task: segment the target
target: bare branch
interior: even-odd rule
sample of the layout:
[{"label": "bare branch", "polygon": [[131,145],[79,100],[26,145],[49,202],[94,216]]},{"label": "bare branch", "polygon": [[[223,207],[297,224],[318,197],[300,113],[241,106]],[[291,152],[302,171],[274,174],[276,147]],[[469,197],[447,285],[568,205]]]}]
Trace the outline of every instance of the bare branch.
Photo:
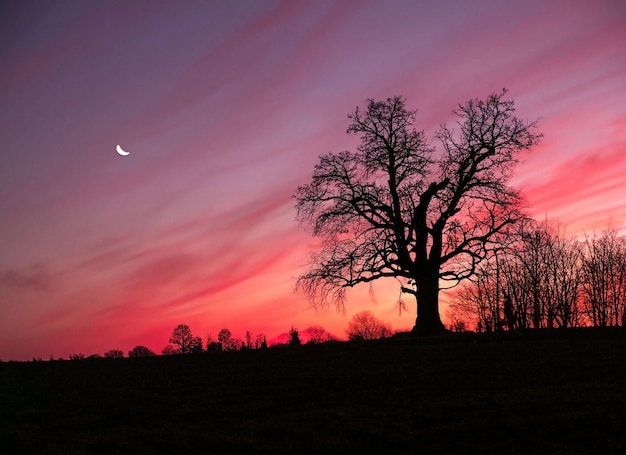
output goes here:
[{"label": "bare branch", "polygon": [[404,99],[398,96],[382,101],[367,100],[367,109],[358,108],[348,117],[351,121],[346,133],[360,135],[361,141],[356,152],[331,153],[321,156],[309,184],[299,187],[296,196],[297,220],[315,236],[323,239],[322,250],[312,255],[309,270],[298,279],[297,288],[316,306],[334,305],[340,310],[344,309],[346,288],[385,277],[400,277],[411,281],[414,287],[401,285],[401,291],[415,295],[424,320],[432,318],[431,326],[441,326],[437,306],[440,279],[452,286],[473,276],[479,266],[505,238],[511,227],[525,218],[519,209],[520,196],[506,185],[520,151],[532,147],[542,137],[532,132],[537,123],[516,119],[513,101],[504,100],[504,91],[482,100],[471,100],[457,108],[458,134],[444,124],[436,135],[442,146],[441,154],[435,159],[434,149],[428,146],[423,132],[413,129],[417,111],[406,109]]}]

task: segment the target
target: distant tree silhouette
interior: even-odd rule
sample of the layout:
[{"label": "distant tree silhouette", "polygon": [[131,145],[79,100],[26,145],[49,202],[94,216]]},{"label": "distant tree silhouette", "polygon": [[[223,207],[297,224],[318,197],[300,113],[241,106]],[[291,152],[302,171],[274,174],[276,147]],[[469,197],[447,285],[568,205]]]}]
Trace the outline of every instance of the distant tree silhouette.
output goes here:
[{"label": "distant tree silhouette", "polygon": [[298,330],[292,327],[291,328],[289,332],[289,345],[292,346],[301,346],[301,343],[302,344],[300,339]]},{"label": "distant tree silhouette", "polygon": [[256,349],[260,349],[263,347],[267,347],[266,337],[263,333],[259,333],[255,338],[254,343],[254,348]]},{"label": "distant tree silhouette", "polygon": [[479,264],[488,258],[490,249],[506,237],[514,224],[524,218],[518,193],[507,185],[518,153],[538,143],[540,135],[531,132],[537,124],[514,117],[514,102],[504,99],[506,90],[482,100],[470,100],[453,111],[459,120],[457,132],[443,124],[436,136],[442,146],[438,154],[430,147],[423,132],[414,130],[415,112],[406,108],[404,99],[398,96],[382,101],[369,100],[365,111],[357,108],[349,117],[352,122],[346,132],[360,136],[361,142],[356,152],[329,153],[320,157],[310,184],[297,188],[297,218],[304,227],[323,240],[321,250],[311,256],[310,268],[297,280],[297,287],[314,306],[336,305],[337,309],[344,309],[346,288],[386,277],[394,277],[401,281],[401,291],[413,295],[417,303],[416,333],[431,333],[445,330],[439,315],[438,298],[441,283],[447,289],[474,275]]},{"label": "distant tree silhouette", "polygon": [[124,356],[124,352],[118,349],[112,349],[110,350],[105,352],[104,355],[105,358],[123,358]]},{"label": "distant tree silhouette", "polygon": [[211,352],[215,350],[213,349],[209,349],[209,347],[213,344],[218,344],[214,340],[211,333],[208,333],[206,339],[206,350],[207,352]]},{"label": "distant tree silhouette", "polygon": [[465,323],[464,321],[460,320],[454,322],[451,327],[450,330],[454,332],[463,332],[466,330]]},{"label": "distant tree silhouette", "polygon": [[86,356],[82,353],[77,353],[75,354],[70,354],[69,357],[70,360],[78,360],[86,358],[84,357]]},{"label": "distant tree silhouette", "polygon": [[235,344],[233,340],[231,331],[226,328],[222,328],[218,334],[218,341],[221,345],[224,351],[232,350],[236,349]]},{"label": "distant tree silhouette", "polygon": [[202,337],[194,337],[189,327],[185,324],[180,324],[174,329],[168,343],[174,346],[173,350],[166,346],[168,353],[172,353],[188,354],[194,352],[202,352]]},{"label": "distant tree silhouette", "polygon": [[206,347],[206,352],[208,353],[212,353],[221,352],[222,350],[222,345],[218,342],[211,341]]},{"label": "distant tree silhouette", "polygon": [[203,345],[202,338],[199,336],[195,336],[192,340],[190,348],[190,352],[193,354],[199,354],[203,352]]},{"label": "distant tree silhouette", "polygon": [[250,331],[246,331],[245,336],[245,345],[247,349],[251,349],[253,348],[252,339],[252,333],[251,335]]},{"label": "distant tree silhouette", "polygon": [[[532,221],[525,224],[521,233],[521,242],[515,243],[515,255],[521,266],[521,273],[508,277],[509,281],[517,284],[518,294],[512,292],[508,294],[514,299],[522,292],[530,297],[530,304],[525,306],[529,308],[531,313],[529,323],[536,328],[568,327],[577,325],[579,317],[577,302],[580,291],[580,264],[582,257],[579,241],[572,237],[567,237],[559,226],[546,221],[539,223]],[[520,316],[522,311],[515,311]]]},{"label": "distant tree silhouette", "polygon": [[145,346],[141,345],[139,345],[131,349],[128,353],[128,357],[130,358],[147,357],[153,356],[156,354],[154,352]]},{"label": "distant tree silhouette", "polygon": [[467,324],[465,320],[459,313],[452,308],[448,308],[446,312],[446,316],[450,323],[450,328],[448,329],[452,332],[463,332],[467,330]]},{"label": "distant tree silhouette", "polygon": [[306,331],[310,337],[308,343],[322,343],[329,340],[329,335],[323,327],[319,326],[310,326]]},{"label": "distant tree silhouette", "polygon": [[350,340],[368,340],[388,337],[392,335],[392,330],[390,325],[378,319],[369,311],[363,311],[354,315],[350,321],[346,332]]},{"label": "distant tree silhouette", "polygon": [[514,330],[516,327],[517,318],[513,306],[512,300],[510,295],[505,292],[504,295],[504,303],[503,301],[504,309],[504,314],[506,323],[509,330]]},{"label": "distant tree silhouette", "polygon": [[231,346],[232,344],[232,350],[239,350],[245,347],[245,342],[240,338],[236,338],[234,337],[233,336]]},{"label": "distant tree silhouette", "polygon": [[478,329],[487,331],[509,329],[572,327],[590,323],[598,326],[619,324],[626,299],[626,258],[626,242],[626,237],[619,237],[615,233],[581,242],[572,236],[566,236],[562,229],[546,220],[542,222],[529,220],[520,226],[518,235],[511,237],[507,247],[493,254],[490,261],[480,265],[474,280],[459,289],[450,307],[453,314],[475,321]]},{"label": "distant tree silhouette", "polygon": [[180,349],[172,344],[168,344],[161,350],[161,354],[164,355],[176,355],[181,354],[181,353]]},{"label": "distant tree silhouette", "polygon": [[583,246],[584,256],[582,267],[583,281],[582,289],[583,303],[584,310],[591,322],[595,326],[615,326],[626,322],[626,236],[618,236],[616,229],[610,229],[601,236],[586,239]]}]

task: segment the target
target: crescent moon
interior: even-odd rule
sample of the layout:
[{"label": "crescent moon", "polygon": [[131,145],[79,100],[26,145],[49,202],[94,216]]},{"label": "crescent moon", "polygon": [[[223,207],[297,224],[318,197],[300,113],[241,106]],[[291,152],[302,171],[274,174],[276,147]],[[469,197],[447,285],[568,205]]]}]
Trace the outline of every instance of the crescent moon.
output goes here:
[{"label": "crescent moon", "polygon": [[124,156],[126,156],[130,154],[130,152],[124,151],[120,145],[118,144],[116,147],[116,151],[119,155]]}]

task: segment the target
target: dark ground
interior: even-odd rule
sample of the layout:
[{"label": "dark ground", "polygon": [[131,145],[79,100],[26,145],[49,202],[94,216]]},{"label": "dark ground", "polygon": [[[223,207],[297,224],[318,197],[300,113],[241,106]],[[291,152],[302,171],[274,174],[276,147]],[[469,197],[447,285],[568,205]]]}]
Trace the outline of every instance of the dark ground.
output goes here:
[{"label": "dark ground", "polygon": [[0,364],[0,454],[167,453],[468,453],[626,454],[625,389],[626,330],[618,329],[603,330],[579,329],[493,335],[457,334],[432,338],[401,338],[359,343],[327,343],[321,345],[204,355],[158,357],[134,359],[92,359],[46,362],[6,362]]}]

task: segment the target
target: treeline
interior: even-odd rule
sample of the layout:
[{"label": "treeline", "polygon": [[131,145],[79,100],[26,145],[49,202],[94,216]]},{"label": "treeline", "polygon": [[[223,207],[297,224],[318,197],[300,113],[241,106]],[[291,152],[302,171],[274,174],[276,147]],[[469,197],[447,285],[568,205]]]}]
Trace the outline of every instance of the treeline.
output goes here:
[{"label": "treeline", "polygon": [[[266,337],[263,333],[254,336],[247,330],[245,336],[245,341],[234,337],[229,329],[223,327],[217,335],[217,340],[214,340],[210,334],[207,336],[206,347],[206,352],[214,352],[229,351],[245,349],[259,349],[268,347]],[[204,351],[201,337],[193,335],[189,327],[185,324],[179,324],[173,331],[168,344],[162,350],[162,355],[169,355],[199,353]]]},{"label": "treeline", "polygon": [[[212,353],[228,351],[267,349],[268,345],[266,334],[261,333],[254,335],[247,330],[243,339],[234,337],[229,329],[225,328],[221,329],[215,339],[211,334],[207,335],[205,343],[201,336],[195,336],[187,324],[180,324],[174,328],[167,344],[161,351],[161,355],[174,355]],[[367,340],[391,337],[393,332],[389,324],[378,319],[370,311],[363,311],[354,315],[349,322],[346,333],[349,340]],[[69,359],[74,360],[89,358],[132,358],[156,356],[158,354],[144,345],[139,345],[128,351],[127,356],[121,349],[111,349],[105,352],[103,356],[99,354],[86,356],[82,353],[70,354]],[[317,344],[338,339],[320,326],[311,326],[306,329],[306,344]],[[288,333],[286,342],[274,344],[280,346],[299,346],[303,344],[299,330],[292,326]],[[33,361],[41,361],[41,358],[33,358]],[[49,360],[55,360],[53,356]]]},{"label": "treeline", "polygon": [[[226,328],[219,331],[216,341],[209,333],[205,345],[201,336],[195,336],[188,325],[184,324],[180,324],[173,329],[168,343],[161,351],[162,355],[196,354],[226,351],[232,351],[244,349],[262,349],[267,348],[267,343],[266,336],[262,333],[253,337],[249,331],[246,332],[244,340],[233,337],[230,330]],[[128,358],[147,357],[158,355],[155,352],[143,345],[139,345],[128,351]],[[125,357],[123,351],[119,349],[111,349],[104,353],[104,358],[121,358]],[[85,357],[81,354],[70,355],[70,360],[81,359]],[[93,355],[89,358],[100,357],[99,355]],[[294,335],[297,337],[297,330]]]},{"label": "treeline", "polygon": [[548,328],[590,326],[600,327],[626,325],[626,237],[618,235],[616,230],[609,230],[600,236],[588,237],[582,240],[566,235],[558,226],[545,221],[541,223],[530,221],[521,226],[517,234],[506,241],[505,245],[494,249],[490,260],[480,267],[475,279],[464,284],[457,292],[447,314],[452,323],[452,330],[462,331],[472,325],[479,331],[493,331],[535,328]]}]

